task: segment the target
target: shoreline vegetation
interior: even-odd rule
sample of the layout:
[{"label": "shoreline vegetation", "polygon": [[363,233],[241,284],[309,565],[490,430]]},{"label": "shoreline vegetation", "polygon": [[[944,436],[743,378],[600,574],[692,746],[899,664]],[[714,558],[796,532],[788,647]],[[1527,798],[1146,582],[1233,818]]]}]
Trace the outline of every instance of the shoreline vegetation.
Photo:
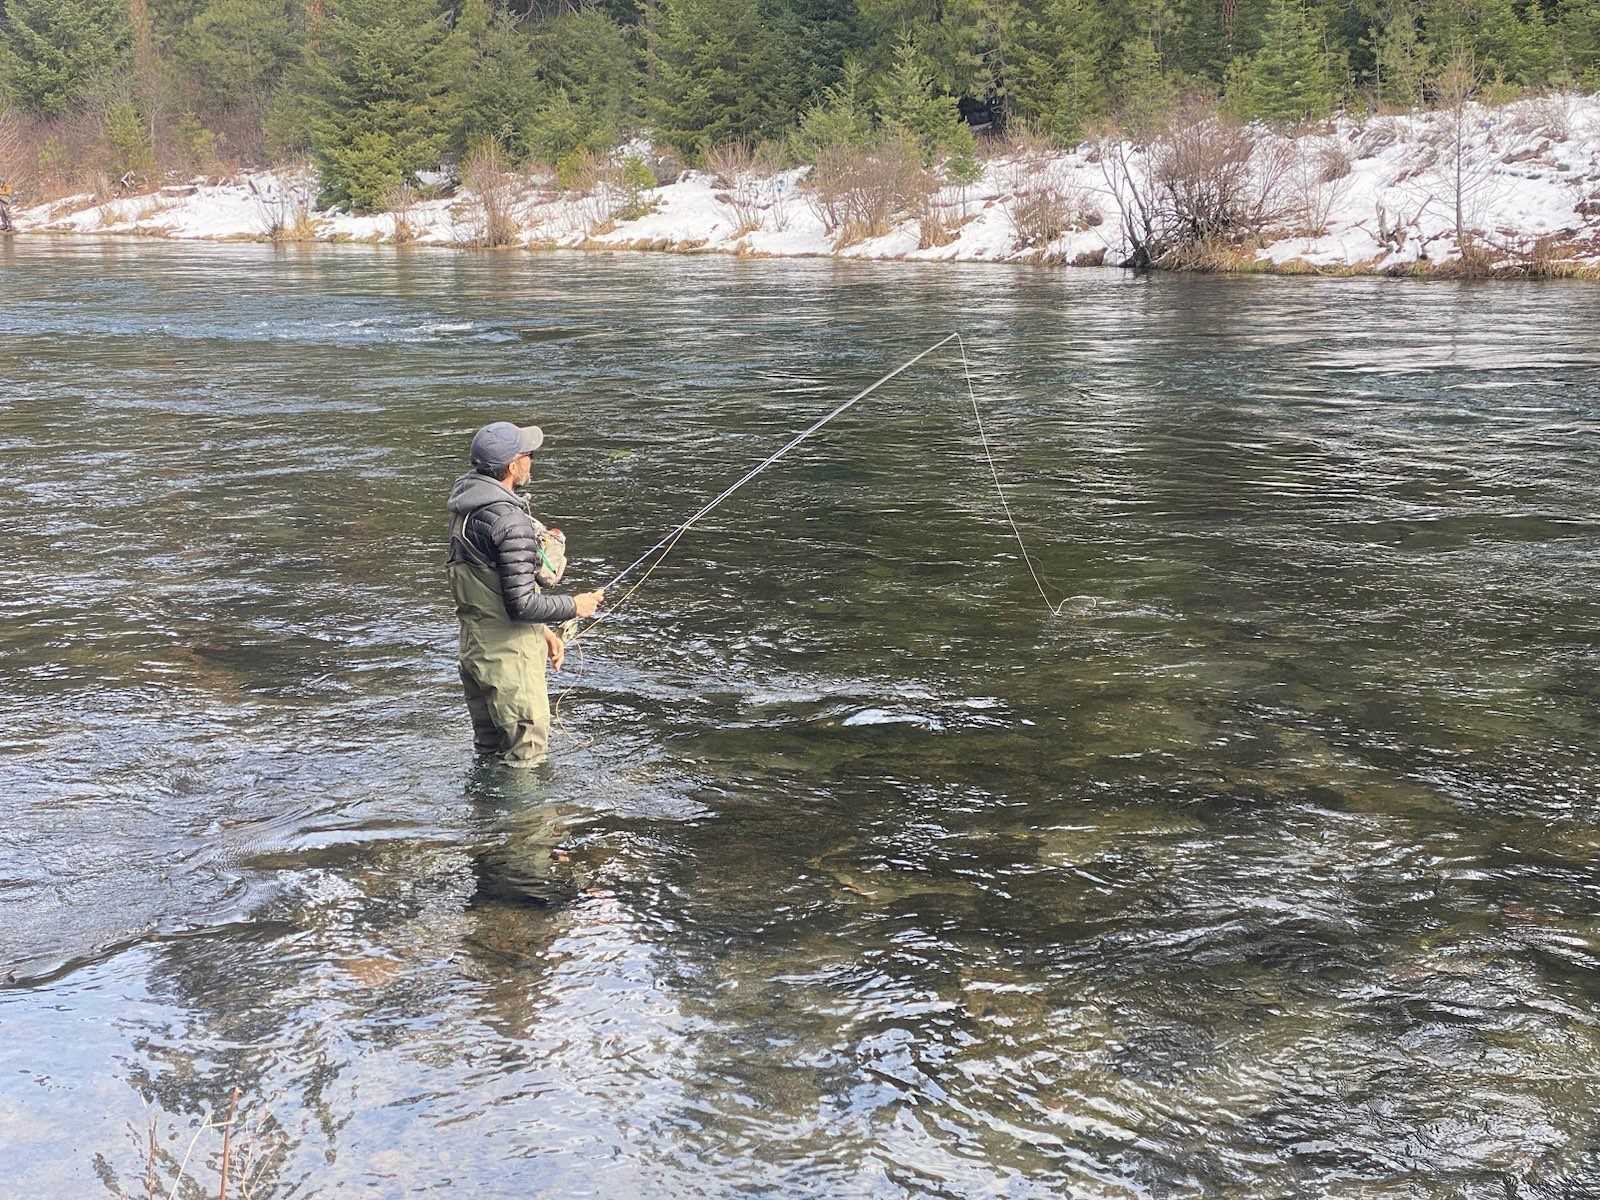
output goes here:
[{"label": "shoreline vegetation", "polygon": [[1204,271],[1481,277],[1600,277],[1600,0],[425,0],[6,0],[0,8],[0,213],[24,233],[86,232],[186,239],[579,249],[1003,262]]},{"label": "shoreline vegetation", "polygon": [[717,253],[746,258],[814,257],[1132,267],[1212,272],[1427,277],[1600,278],[1600,97],[1568,93],[1526,98],[1496,108],[1467,100],[1459,108],[1333,120],[1289,133],[1232,123],[1206,106],[1182,110],[1155,136],[1138,142],[1112,132],[1065,151],[1027,132],[987,140],[962,182],[952,183],[905,145],[877,145],[801,167],[772,162],[743,142],[716,148],[694,169],[640,140],[557,170],[511,166],[491,148],[468,159],[457,179],[435,172],[391,195],[388,211],[356,213],[347,206],[318,207],[319,178],[312,164],[190,181],[106,197],[83,191],[13,211],[18,232],[116,234],[183,240]]}]

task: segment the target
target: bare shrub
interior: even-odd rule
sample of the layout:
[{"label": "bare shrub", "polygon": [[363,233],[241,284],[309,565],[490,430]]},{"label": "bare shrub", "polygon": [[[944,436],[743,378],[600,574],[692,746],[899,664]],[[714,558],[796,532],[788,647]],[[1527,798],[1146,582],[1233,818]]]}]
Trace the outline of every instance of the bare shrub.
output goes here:
[{"label": "bare shrub", "polygon": [[756,155],[752,144],[747,141],[734,141],[710,148],[704,152],[705,165],[715,175],[721,190],[716,198],[735,226],[735,236],[761,228],[763,212],[763,181],[757,172]]},{"label": "bare shrub", "polygon": [[1124,139],[1118,131],[1108,130],[1101,134],[1094,151],[1106,185],[1105,192],[1117,215],[1121,237],[1129,253],[1123,265],[1141,267],[1154,266],[1167,251],[1172,240],[1158,192],[1152,156],[1148,148],[1139,147]]},{"label": "bare shrub", "polygon": [[794,210],[794,198],[791,192],[784,188],[781,182],[775,182],[772,202],[768,212],[771,228],[777,232],[787,232],[791,226]]},{"label": "bare shrub", "polygon": [[1180,109],[1148,146],[1137,146],[1114,133],[1104,133],[1094,150],[1129,253],[1125,266],[1179,265],[1184,247],[1207,246],[1209,259],[1215,260],[1219,246],[1245,246],[1292,211],[1291,181],[1295,150],[1292,142],[1278,137],[1253,138],[1249,130],[1222,120],[1209,110],[1192,105]]},{"label": "bare shrub", "polygon": [[1290,144],[1276,137],[1255,141],[1248,130],[1203,110],[1189,109],[1181,112],[1153,149],[1155,179],[1180,242],[1196,242],[1255,233],[1282,216],[1285,207],[1283,190],[1295,154]]},{"label": "bare shrub", "polygon": [[767,224],[780,231],[787,229],[792,218],[792,197],[785,191],[785,181],[780,177],[783,166],[778,148],[771,143],[754,147],[748,142],[737,141],[708,149],[704,155],[705,165],[714,175],[721,190],[715,197],[735,227],[735,236],[758,229]]},{"label": "bare shrub", "polygon": [[1321,169],[1321,178],[1323,182],[1332,183],[1345,179],[1352,173],[1354,164],[1348,147],[1334,135],[1322,139],[1318,147],[1316,159]]},{"label": "bare shrub", "polygon": [[274,243],[314,241],[318,231],[314,215],[315,175],[308,166],[303,165],[270,175],[248,179],[247,184],[252,195],[258,215],[258,230]]},{"label": "bare shrub", "polygon": [[1490,184],[1495,164],[1476,140],[1474,100],[1481,86],[1481,76],[1470,54],[1462,51],[1445,65],[1436,83],[1436,97],[1440,109],[1431,116],[1428,140],[1434,154],[1426,173],[1429,188],[1450,206],[1457,248],[1466,266],[1475,261],[1474,242],[1478,235],[1477,227],[1492,199]]},{"label": "bare shrub", "polygon": [[24,123],[21,117],[9,108],[0,108],[0,180],[11,182],[23,176],[25,156]]},{"label": "bare shrub", "polygon": [[1088,206],[1085,193],[1072,182],[1070,169],[1054,155],[1036,148],[1032,153],[1020,156],[1010,163],[1005,172],[1006,192],[1001,202],[1015,234],[1017,248],[1046,246],[1072,229],[1085,223]]},{"label": "bare shrub", "polygon": [[5,178],[17,193],[26,193],[38,201],[60,198],[76,192],[90,191],[101,197],[112,194],[108,147],[100,113],[84,110],[53,120],[11,112],[10,119],[14,144],[10,162],[5,165]]},{"label": "bare shrub", "polygon": [[578,149],[557,162],[557,181],[563,192],[563,205],[558,220],[565,232],[587,236],[596,236],[610,231],[619,212],[627,202],[627,194],[622,185],[621,170],[607,159],[586,149]]},{"label": "bare shrub", "polygon": [[1351,166],[1348,152],[1336,139],[1306,136],[1295,141],[1287,175],[1291,214],[1299,232],[1306,236],[1319,237],[1326,233],[1333,213],[1349,191]]},{"label": "bare shrub", "polygon": [[258,106],[248,103],[239,107],[212,113],[207,116],[206,126],[216,137],[216,157],[215,168],[222,174],[237,173],[243,165],[270,165],[262,119]]},{"label": "bare shrub", "polygon": [[807,200],[839,248],[890,232],[896,216],[926,202],[927,194],[938,185],[924,168],[917,148],[902,140],[889,140],[869,148],[833,147],[822,150],[811,174]]},{"label": "bare shrub", "polygon": [[466,191],[460,202],[452,208],[457,244],[468,247],[491,248],[513,245],[520,239],[521,228],[514,211],[520,183],[518,177],[507,168],[503,153],[495,140],[487,139],[471,151],[462,167],[462,178]]},{"label": "bare shrub", "polygon": [[1524,137],[1542,138],[1557,144],[1567,142],[1573,137],[1575,120],[1578,110],[1578,98],[1570,94],[1557,92],[1540,96],[1520,104],[1508,123],[1509,132]]},{"label": "bare shrub", "polygon": [[22,193],[19,179],[25,154],[22,121],[8,109],[0,109],[0,232],[11,232],[14,228],[11,212],[12,206],[20,200]]},{"label": "bare shrub", "polygon": [[396,245],[407,245],[416,241],[420,232],[415,219],[415,210],[419,199],[416,190],[410,183],[402,182],[388,190],[383,199],[383,207],[391,215],[393,222],[391,241]]}]

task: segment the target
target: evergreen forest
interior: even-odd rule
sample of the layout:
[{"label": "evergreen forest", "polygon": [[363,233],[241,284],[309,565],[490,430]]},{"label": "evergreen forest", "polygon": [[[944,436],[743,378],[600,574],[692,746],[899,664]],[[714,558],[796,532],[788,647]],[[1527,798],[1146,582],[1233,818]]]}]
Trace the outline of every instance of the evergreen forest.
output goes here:
[{"label": "evergreen forest", "polygon": [[1429,105],[1446,64],[1469,61],[1486,94],[1600,87],[1600,0],[109,0],[0,0],[0,108],[13,129],[25,126],[28,164],[40,176],[95,158],[115,176],[311,160],[331,202],[374,209],[387,190],[491,143],[510,161],[558,164],[578,153],[599,154],[641,134],[692,164],[716,146],[742,142],[798,162],[893,132],[920,146],[928,159],[968,154],[974,126],[1017,124],[1065,145],[1112,124],[1135,132],[1184,97],[1206,97],[1236,119],[1291,124],[1320,120],[1341,109],[1396,110]]}]

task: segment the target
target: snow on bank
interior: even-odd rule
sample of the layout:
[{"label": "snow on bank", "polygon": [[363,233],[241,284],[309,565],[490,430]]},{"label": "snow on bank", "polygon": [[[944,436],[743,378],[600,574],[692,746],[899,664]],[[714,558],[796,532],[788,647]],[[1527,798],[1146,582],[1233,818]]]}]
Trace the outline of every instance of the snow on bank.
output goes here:
[{"label": "snow on bank", "polygon": [[[1497,109],[1471,107],[1466,115],[1461,174],[1449,168],[1446,113],[1339,120],[1328,131],[1277,144],[1291,165],[1277,188],[1283,213],[1245,264],[1379,273],[1447,263],[1461,257],[1455,236],[1457,191],[1462,191],[1464,222],[1502,263],[1526,262],[1540,238],[1562,259],[1600,265],[1600,96],[1533,98]],[[990,161],[979,181],[964,191],[948,188],[938,198],[945,235],[926,239],[917,220],[905,220],[883,236],[842,246],[804,190],[805,170],[785,172],[748,189],[759,198],[759,227],[738,220],[739,200],[708,174],[693,171],[644,195],[650,211],[632,220],[615,219],[608,204],[527,182],[513,204],[527,246],[701,251],[772,257],[828,255],[880,259],[1118,263],[1130,255],[1106,163],[1097,147],[1087,145],[1044,162]],[[135,234],[179,239],[260,240],[278,229],[296,240],[387,242],[397,240],[394,215],[361,216],[313,209],[314,180],[261,173],[222,183],[198,183],[97,204],[92,196],[71,197],[16,213],[19,230]],[[1018,190],[1032,186],[1043,173],[1074,195],[1086,220],[1045,244],[1026,244],[1015,218]],[[474,227],[472,196],[422,201],[407,216],[411,240],[424,245],[470,245]]]}]

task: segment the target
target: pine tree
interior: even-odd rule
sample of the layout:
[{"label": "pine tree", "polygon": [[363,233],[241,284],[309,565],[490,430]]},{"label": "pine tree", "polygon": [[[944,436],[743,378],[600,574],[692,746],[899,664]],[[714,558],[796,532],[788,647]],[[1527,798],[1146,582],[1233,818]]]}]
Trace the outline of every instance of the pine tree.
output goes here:
[{"label": "pine tree", "polygon": [[932,84],[941,91],[958,96],[984,97],[995,91],[1000,83],[990,54],[1003,39],[1001,33],[1017,0],[856,0],[861,22],[870,43],[868,61],[874,73],[891,70],[899,41],[908,35],[917,44]]},{"label": "pine tree", "polygon": [[531,152],[529,129],[538,116],[542,93],[529,40],[510,13],[492,13],[487,0],[466,0],[451,36],[456,43],[455,70],[459,74],[454,89],[461,99],[461,118],[453,138],[452,150],[460,156],[477,144],[492,138],[512,162],[524,162]]},{"label": "pine tree", "polygon": [[1125,127],[1137,138],[1142,139],[1151,135],[1170,110],[1175,98],[1175,88],[1162,70],[1160,57],[1152,35],[1148,32],[1141,36],[1135,36],[1124,45],[1119,65],[1114,76],[1117,111]]},{"label": "pine tree", "polygon": [[311,143],[327,200],[365,211],[380,208],[392,187],[415,180],[418,171],[437,166],[451,133],[456,107],[449,92],[453,77],[452,45],[444,14],[433,0],[333,0],[317,33],[310,73]]},{"label": "pine tree", "polygon": [[820,98],[826,89],[840,81],[846,59],[859,56],[864,39],[853,0],[767,0],[765,10],[775,43],[775,73],[770,82],[772,96],[782,112],[802,113]]},{"label": "pine tree", "polygon": [[0,86],[25,108],[47,116],[59,116],[84,99],[91,88],[129,65],[132,33],[124,0],[6,0],[0,32]]},{"label": "pine tree", "polygon": [[1420,105],[1429,68],[1427,51],[1418,34],[1415,15],[1407,9],[1395,13],[1392,20],[1376,39],[1375,51],[1378,97],[1383,103],[1410,110]]},{"label": "pine tree", "polygon": [[1566,63],[1578,83],[1587,88],[1600,88],[1600,0],[1566,0],[1560,14],[1560,43]]},{"label": "pine tree", "polygon": [[813,163],[823,151],[836,147],[864,148],[873,137],[873,127],[866,96],[865,67],[854,59],[845,61],[841,81],[825,89],[821,97],[804,112],[799,124],[790,135],[790,147],[797,158]]},{"label": "pine tree", "polygon": [[966,124],[960,117],[958,101],[953,96],[936,94],[929,66],[909,33],[904,33],[896,43],[892,68],[882,82],[877,98],[877,111],[881,126],[887,134],[916,146],[926,163],[930,164],[961,141]]},{"label": "pine tree", "polygon": [[543,98],[535,117],[530,138],[540,144],[539,155],[553,161],[581,145],[598,152],[614,145],[637,120],[642,86],[635,35],[600,8],[587,8],[561,15],[541,25],[533,35],[534,58]]},{"label": "pine tree", "polygon": [[1498,69],[1507,79],[1522,83],[1539,83],[1548,71],[1549,44],[1541,20],[1535,31],[1519,17],[1513,0],[1430,0],[1424,12],[1424,22],[1428,40],[1439,56],[1468,51],[1485,75],[1492,75]]},{"label": "pine tree", "polygon": [[1106,113],[1107,91],[1102,73],[1108,57],[1108,30],[1102,18],[1102,7],[1093,0],[1043,0],[1035,12],[1016,22],[1012,44],[1008,47],[1010,111],[1064,145],[1080,141],[1086,125]]},{"label": "pine tree", "polygon": [[1321,118],[1333,110],[1336,90],[1318,23],[1308,15],[1302,0],[1272,0],[1266,14],[1261,48],[1246,62],[1231,68],[1227,103],[1238,116],[1276,122],[1289,122]]},{"label": "pine tree", "polygon": [[211,0],[176,34],[177,57],[200,92],[201,103],[213,110],[247,107],[263,112],[271,92],[299,52],[295,32],[283,0]]},{"label": "pine tree", "polygon": [[646,107],[659,136],[685,154],[696,155],[708,147],[736,140],[757,141],[777,133],[782,126],[771,100],[769,82],[772,76],[773,44],[760,16],[757,0],[665,0],[646,17],[651,78]]},{"label": "pine tree", "polygon": [[1551,82],[1558,71],[1561,57],[1556,42],[1556,30],[1540,5],[1536,2],[1529,5],[1522,27],[1521,44],[1521,60],[1518,70],[1521,82],[1529,86],[1544,86]]}]

